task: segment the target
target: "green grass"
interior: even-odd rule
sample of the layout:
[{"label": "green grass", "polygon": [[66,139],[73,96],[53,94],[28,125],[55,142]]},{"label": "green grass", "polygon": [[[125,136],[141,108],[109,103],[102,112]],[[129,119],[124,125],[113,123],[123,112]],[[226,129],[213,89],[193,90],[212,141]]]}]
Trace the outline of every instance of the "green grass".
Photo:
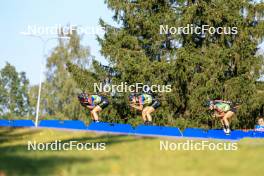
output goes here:
[{"label": "green grass", "polygon": [[[131,136],[108,135],[77,131],[64,131],[48,129],[18,129],[0,128],[0,176],[4,175],[8,176],[37,175],[50,176],[48,175],[69,176],[77,176],[82,175],[95,176],[99,175],[106,176],[158,176],[162,175],[167,176],[173,175],[186,176],[195,176],[199,175],[206,176],[218,176],[223,175],[237,176],[262,175],[263,167],[264,139],[241,140],[238,144],[238,151],[232,151],[160,151],[160,140],[167,140],[170,142],[186,142],[187,139],[181,139],[147,138]],[[38,142],[51,142],[57,140],[61,140],[62,142],[77,141],[82,143],[91,142],[106,142],[106,151],[80,151],[76,150],[68,151],[27,151],[27,142],[35,140]]]}]

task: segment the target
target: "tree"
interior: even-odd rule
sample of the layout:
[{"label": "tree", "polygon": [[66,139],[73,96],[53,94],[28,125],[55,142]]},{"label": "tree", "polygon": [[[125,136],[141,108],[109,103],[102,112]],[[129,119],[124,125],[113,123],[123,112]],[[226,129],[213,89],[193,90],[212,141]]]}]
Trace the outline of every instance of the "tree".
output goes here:
[{"label": "tree", "polygon": [[15,68],[15,67],[8,63],[6,63],[5,67],[1,69],[0,74],[0,105],[0,115],[3,116],[7,116],[12,118],[29,116],[31,112],[31,107],[30,105],[28,91],[29,87],[29,81],[26,77],[26,76],[25,72],[18,73]]},{"label": "tree", "polygon": [[[67,41],[62,39],[58,39],[58,46],[55,47],[47,59],[46,79],[43,84],[41,99],[41,115],[47,118],[52,116],[57,118],[64,119],[79,119],[85,117],[85,113],[79,103],[77,98],[77,94],[81,92],[81,90],[76,83],[72,78],[67,70],[66,65],[67,61],[68,62],[74,63],[82,68],[86,68],[89,64],[89,60],[88,57],[90,57],[89,48],[84,47],[80,43],[80,37],[75,31],[67,36],[71,38]],[[31,88],[32,99],[36,101],[37,93],[37,86]],[[65,34],[60,34],[59,37],[64,35]]]},{"label": "tree", "polygon": [[[177,90],[167,97],[173,97],[171,102],[176,101],[175,106],[170,108],[170,110],[176,109],[172,114],[178,112],[186,118],[206,124],[208,123],[208,116],[202,112],[206,112],[203,103],[207,98],[220,97],[226,99],[243,102],[243,106],[242,110],[243,118],[250,115],[250,103],[254,96],[255,88],[255,82],[259,75],[259,69],[261,65],[261,57],[255,56],[257,45],[259,40],[263,35],[263,22],[258,21],[262,15],[263,4],[251,4],[250,1],[236,1],[231,3],[225,0],[219,1],[141,1],[133,1],[131,2],[123,1],[115,2],[110,0],[106,2],[115,13],[115,20],[122,22],[122,27],[118,29],[101,22],[108,30],[104,38],[100,42],[102,46],[102,52],[113,64],[118,70],[125,69],[121,72],[135,77],[128,79],[130,80],[143,78],[153,83],[165,83],[169,81]],[[208,35],[202,36],[194,34],[173,36],[169,33],[165,35],[158,34],[160,24],[165,24],[169,26],[186,26],[189,24],[194,24],[198,26],[207,25],[218,27],[225,26],[236,27],[240,30],[238,35]],[[182,47],[176,48],[170,44],[178,41]],[[246,17],[240,12],[243,10],[248,12]],[[139,74],[131,74],[129,68],[133,71]],[[149,66],[146,68],[140,69],[142,65]],[[131,59],[136,66],[130,64]],[[139,71],[133,69],[137,67]],[[136,54],[140,51],[141,55]],[[153,76],[148,75],[152,72]],[[165,100],[169,102],[170,98]]]},{"label": "tree", "polygon": [[[263,21],[260,21],[263,16],[263,4],[252,4],[251,1],[229,1],[224,0],[220,1],[195,1],[191,2],[183,9],[184,13],[182,20],[184,26],[187,24],[208,25],[218,27],[224,26],[237,27],[239,34],[219,35],[206,35],[202,37],[198,35],[185,35],[182,43],[183,47],[178,50],[178,58],[186,58],[186,55],[191,56],[188,60],[190,67],[186,68],[189,76],[187,93],[188,97],[187,107],[192,115],[193,119],[200,119],[205,122],[209,119],[203,118],[199,115],[202,110],[201,102],[208,98],[217,97],[231,100],[240,104],[238,119],[240,122],[239,126],[249,125],[248,121],[253,121],[252,116],[254,109],[252,105],[256,94],[256,81],[260,75],[260,69],[263,64],[263,56],[256,56],[257,47],[260,41],[263,37]],[[198,65],[199,71],[194,70]]]},{"label": "tree", "polygon": [[[238,115],[238,126],[250,126],[249,121],[253,121],[252,116],[256,110],[252,104],[256,96],[256,80],[260,77],[261,69],[263,65],[263,57],[256,54],[258,45],[263,38],[264,34],[263,28],[264,28],[263,16],[264,4],[246,0],[229,1],[225,0],[135,0],[131,1],[123,0],[116,1],[112,0],[106,0],[106,4],[115,14],[113,18],[119,24],[118,27],[112,26],[100,19],[100,23],[106,30],[104,37],[98,39],[101,46],[101,52],[108,60],[111,67],[120,74],[111,80],[113,84],[118,84],[121,82],[127,82],[130,84],[140,82],[151,85],[155,84],[162,85],[172,84],[172,92],[168,93],[160,93],[157,95],[162,101],[162,106],[156,116],[164,118],[162,124],[171,124],[176,125],[183,122],[185,126],[199,126],[210,127],[214,122],[211,118],[204,104],[208,99],[217,98],[232,100],[233,102],[241,104]],[[175,35],[170,32],[164,34],[160,34],[160,25],[176,27],[184,27],[190,25],[201,27],[205,24],[216,28],[221,27],[228,27],[232,28],[237,27],[238,33],[221,34],[213,33],[215,34],[204,33],[196,34],[194,33]],[[81,78],[85,79],[86,75]],[[125,111],[122,116],[126,115]]]}]

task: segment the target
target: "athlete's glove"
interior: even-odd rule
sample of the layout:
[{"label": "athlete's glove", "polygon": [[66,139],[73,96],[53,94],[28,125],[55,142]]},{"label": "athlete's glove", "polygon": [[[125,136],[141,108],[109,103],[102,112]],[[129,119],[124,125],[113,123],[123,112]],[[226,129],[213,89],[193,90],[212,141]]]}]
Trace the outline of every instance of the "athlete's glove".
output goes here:
[{"label": "athlete's glove", "polygon": [[80,103],[83,107],[87,107],[89,104],[88,103],[80,102]]}]

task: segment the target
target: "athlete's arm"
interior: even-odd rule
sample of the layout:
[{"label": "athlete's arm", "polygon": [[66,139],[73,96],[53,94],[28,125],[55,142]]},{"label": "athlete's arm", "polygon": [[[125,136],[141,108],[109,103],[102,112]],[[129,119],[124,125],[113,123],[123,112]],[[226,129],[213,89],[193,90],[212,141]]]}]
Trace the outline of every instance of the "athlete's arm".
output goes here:
[{"label": "athlete's arm", "polygon": [[82,106],[90,110],[91,110],[96,106],[90,105],[87,103],[81,103]]},{"label": "athlete's arm", "polygon": [[92,106],[86,103],[81,103],[82,106],[89,109],[90,110],[91,110],[95,107],[93,106]]},{"label": "athlete's arm", "polygon": [[143,109],[143,105],[130,104],[130,106],[138,110],[142,111]]},{"label": "athlete's arm", "polygon": [[143,109],[143,105],[144,103],[141,95],[139,98],[139,107],[138,105],[139,109],[140,110],[142,111]]},{"label": "athlete's arm", "polygon": [[88,105],[85,107],[91,110],[96,106]]},{"label": "athlete's arm", "polygon": [[213,115],[215,117],[223,117],[224,116],[222,112],[220,113],[215,112]]}]

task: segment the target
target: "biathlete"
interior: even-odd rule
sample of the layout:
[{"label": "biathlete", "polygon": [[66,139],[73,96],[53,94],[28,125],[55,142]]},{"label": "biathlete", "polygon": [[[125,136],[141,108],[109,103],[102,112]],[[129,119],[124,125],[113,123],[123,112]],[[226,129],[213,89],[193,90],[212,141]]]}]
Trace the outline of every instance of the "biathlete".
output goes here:
[{"label": "biathlete", "polygon": [[109,102],[107,98],[102,96],[96,95],[89,95],[85,93],[82,93],[78,95],[78,99],[82,106],[89,109],[90,110],[91,118],[94,122],[99,122],[100,120],[98,114],[100,112],[109,105]]},{"label": "biathlete", "polygon": [[228,135],[231,133],[230,126],[231,116],[232,118],[235,114],[237,110],[236,107],[232,107],[230,106],[231,102],[227,101],[219,100],[212,100],[214,101],[210,101],[210,110],[214,110],[214,115],[215,117],[219,117],[222,125],[223,126],[223,130],[227,136]]},{"label": "biathlete", "polygon": [[151,95],[144,93],[143,94],[137,95],[133,95],[129,96],[130,104],[131,107],[136,109],[140,111],[142,111],[142,118],[144,122],[145,125],[152,125],[152,118],[151,113],[153,113],[159,106],[160,108],[160,102]]}]

